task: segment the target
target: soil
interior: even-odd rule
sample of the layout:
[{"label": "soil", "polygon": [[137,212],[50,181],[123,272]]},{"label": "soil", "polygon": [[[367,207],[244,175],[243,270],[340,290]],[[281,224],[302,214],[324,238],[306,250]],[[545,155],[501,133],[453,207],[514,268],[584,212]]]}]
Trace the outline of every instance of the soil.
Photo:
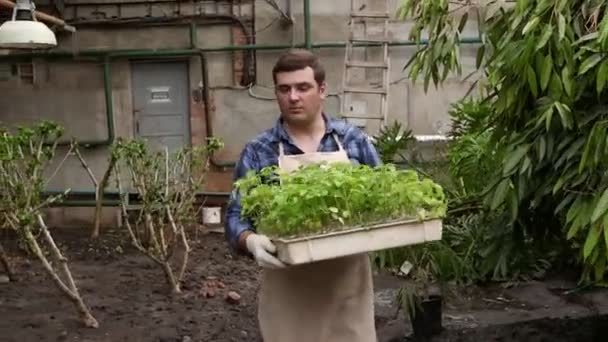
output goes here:
[{"label": "soil", "polygon": [[[52,234],[69,261],[69,266],[81,293],[101,326],[96,329],[82,327],[77,319],[74,307],[62,296],[35,259],[22,256],[11,260],[19,280],[0,286],[0,340],[7,342],[44,341],[127,341],[131,342],[142,341],[261,341],[257,331],[256,310],[256,301],[258,269],[248,258],[232,258],[220,234],[210,234],[199,236],[199,242],[193,240],[188,269],[182,288],[183,294],[173,296],[168,293],[168,287],[161,269],[131,247],[123,235],[116,232],[104,232],[99,240],[90,240],[86,231],[54,229]],[[225,297],[232,291],[241,296],[237,303]]]},{"label": "soil", "polygon": [[[84,328],[77,319],[74,307],[63,297],[36,260],[20,251],[17,244],[3,241],[18,277],[17,281],[0,284],[0,340],[4,342],[54,341],[113,342],[125,341],[136,342],[261,341],[257,326],[256,309],[259,269],[249,258],[231,256],[222,235],[215,233],[200,234],[192,243],[189,266],[180,295],[170,295],[162,270],[130,246],[126,237],[120,231],[105,231],[98,240],[90,240],[87,230],[55,229],[51,233],[69,261],[70,268],[85,301],[100,324],[98,329]],[[431,341],[599,341],[598,336],[608,336],[608,319],[598,314],[592,318],[586,303],[570,303],[571,299],[554,294],[547,284],[531,284],[509,289],[498,286],[465,289],[447,299],[444,305],[443,332]],[[387,274],[379,274],[375,277],[376,297],[376,320],[380,342],[411,341],[409,323],[401,314],[396,318],[392,299],[402,280]],[[598,292],[593,299],[608,306],[608,294]],[[549,319],[552,315],[563,319]]]}]

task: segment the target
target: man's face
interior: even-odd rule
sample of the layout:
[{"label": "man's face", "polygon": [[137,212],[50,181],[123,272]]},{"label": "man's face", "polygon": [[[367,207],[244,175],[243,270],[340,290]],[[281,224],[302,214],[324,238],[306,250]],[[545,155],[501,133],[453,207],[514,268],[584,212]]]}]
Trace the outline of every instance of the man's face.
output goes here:
[{"label": "man's face", "polygon": [[320,113],[323,100],[325,97],[325,84],[318,85],[314,78],[314,72],[312,68],[308,67],[307,68],[290,72],[281,72],[276,74],[276,80],[275,91],[283,119],[289,124],[299,125],[312,123]]}]

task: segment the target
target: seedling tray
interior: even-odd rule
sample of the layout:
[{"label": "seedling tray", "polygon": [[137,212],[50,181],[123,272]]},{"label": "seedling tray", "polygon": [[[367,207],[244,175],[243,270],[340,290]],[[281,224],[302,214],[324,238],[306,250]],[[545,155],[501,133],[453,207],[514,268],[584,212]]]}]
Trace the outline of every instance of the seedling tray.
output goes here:
[{"label": "seedling tray", "polygon": [[280,260],[289,265],[303,264],[351,255],[416,244],[432,241],[441,240],[442,236],[442,220],[436,219],[422,221],[409,219],[390,222],[362,227],[358,227],[311,236],[287,239],[278,238],[273,240],[277,248],[277,255]]}]

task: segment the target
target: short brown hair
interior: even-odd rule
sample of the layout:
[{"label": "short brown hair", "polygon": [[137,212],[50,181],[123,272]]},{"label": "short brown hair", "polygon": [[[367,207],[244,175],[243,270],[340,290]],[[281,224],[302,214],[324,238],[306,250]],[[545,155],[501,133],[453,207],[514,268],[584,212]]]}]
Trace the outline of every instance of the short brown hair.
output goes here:
[{"label": "short brown hair", "polygon": [[289,72],[304,69],[310,66],[314,73],[314,78],[318,85],[321,85],[325,80],[325,70],[318,57],[313,53],[307,50],[301,49],[291,49],[280,56],[273,69],[273,80],[276,85],[276,74],[282,72]]}]

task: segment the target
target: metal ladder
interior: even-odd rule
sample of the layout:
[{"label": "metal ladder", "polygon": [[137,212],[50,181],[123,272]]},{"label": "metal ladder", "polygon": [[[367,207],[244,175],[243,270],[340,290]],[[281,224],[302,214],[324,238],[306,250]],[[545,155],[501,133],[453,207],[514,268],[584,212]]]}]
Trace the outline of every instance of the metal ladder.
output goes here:
[{"label": "metal ladder", "polygon": [[[350,0],[349,37],[346,44],[344,61],[343,80],[342,84],[343,98],[341,106],[341,117],[366,131],[367,133],[373,135],[387,123],[390,68],[388,24],[390,18],[388,0],[362,0],[358,5],[356,0]],[[373,61],[367,58],[358,58],[354,56],[354,46],[363,43],[370,43],[382,50],[382,60]],[[380,84],[375,86],[368,81],[367,75],[369,70],[380,70],[382,74]],[[353,70],[365,70],[364,84],[353,85],[352,80]],[[368,26],[372,27],[382,25],[382,35],[378,37],[372,37],[368,35]],[[380,109],[368,110],[367,105],[373,97],[379,97]],[[384,10],[376,11],[369,10],[371,2],[377,3],[384,2]],[[355,33],[357,24],[363,24],[363,36],[359,36]],[[377,122],[375,130],[370,129],[369,123],[373,121]],[[365,48],[366,55],[370,48]],[[358,101],[352,99],[358,96]]]}]

